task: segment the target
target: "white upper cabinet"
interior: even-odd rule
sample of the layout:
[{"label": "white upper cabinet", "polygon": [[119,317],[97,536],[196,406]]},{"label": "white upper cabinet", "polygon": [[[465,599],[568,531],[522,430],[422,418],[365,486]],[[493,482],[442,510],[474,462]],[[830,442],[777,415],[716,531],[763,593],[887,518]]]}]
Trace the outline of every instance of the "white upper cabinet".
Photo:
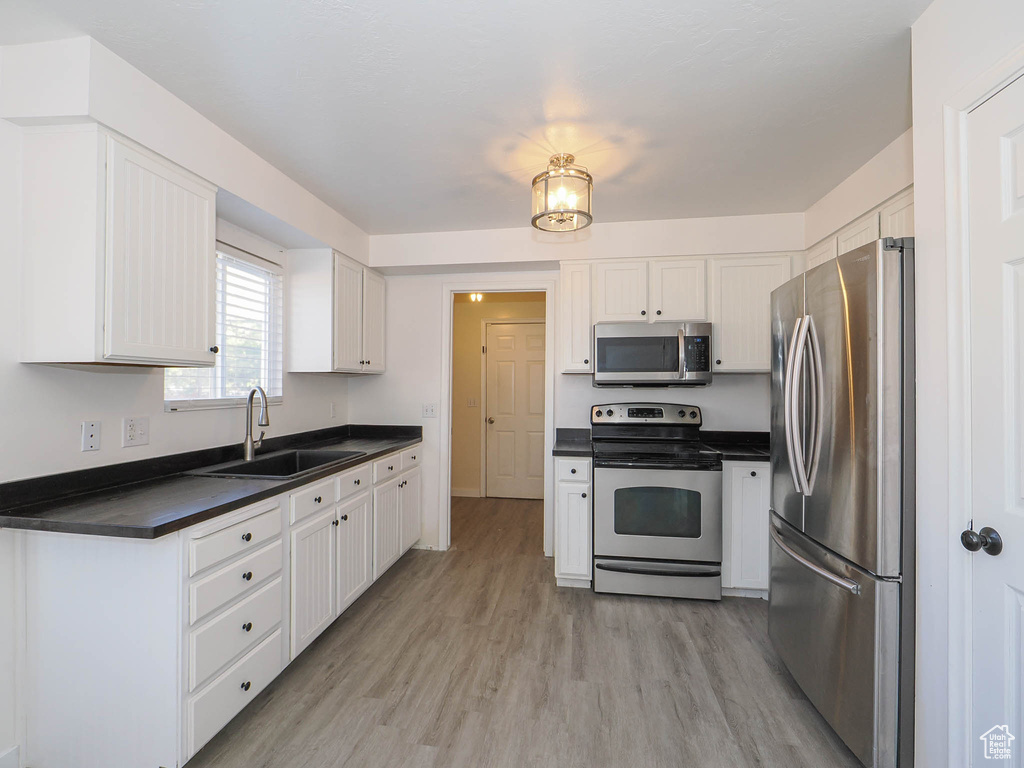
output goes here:
[{"label": "white upper cabinet", "polygon": [[706,262],[702,259],[652,259],[649,266],[650,276],[647,320],[651,322],[705,320],[707,316],[706,305]]},{"label": "white upper cabinet", "polygon": [[591,294],[591,264],[587,262],[563,262],[560,267],[560,298],[559,307],[561,372],[566,373],[588,373],[593,372],[592,347]]},{"label": "white upper cabinet", "polygon": [[882,206],[880,210],[880,236],[898,238],[914,236],[914,203],[913,188],[909,188],[892,199]]},{"label": "white upper cabinet", "polygon": [[287,370],[297,372],[381,373],[385,370],[385,333],[386,283],[383,277],[340,253],[327,249],[302,249],[288,251],[287,310],[288,357]]},{"label": "white upper cabinet", "polygon": [[169,366],[210,366],[215,362],[215,315],[214,311],[216,188],[173,163],[99,127],[92,125],[27,130],[23,140],[23,179],[22,360],[26,362],[117,363]]},{"label": "white upper cabinet", "polygon": [[710,261],[711,320],[713,324],[713,345],[714,371],[719,372],[755,372],[770,371],[770,295],[773,290],[787,281],[791,275],[791,257],[787,255],[735,258],[715,258]]},{"label": "white upper cabinet", "polygon": [[340,372],[358,372],[362,369],[363,298],[363,271],[361,266],[339,254],[334,253],[334,288],[333,301],[334,323],[333,356],[332,370]]},{"label": "white upper cabinet", "polygon": [[648,261],[643,259],[628,259],[630,260],[602,261],[593,263],[593,289],[592,322],[645,321],[648,314]]},{"label": "white upper cabinet", "polygon": [[837,237],[831,236],[809,249],[805,252],[806,262],[806,269],[810,269],[819,265],[827,261],[837,257]]},{"label": "white upper cabinet", "polygon": [[876,210],[856,220],[842,229],[837,234],[837,251],[839,255],[843,254],[861,246],[875,241],[880,238],[879,212]]},{"label": "white upper cabinet", "polygon": [[362,371],[369,373],[382,373],[385,369],[385,330],[386,282],[382,276],[364,267],[362,273]]}]

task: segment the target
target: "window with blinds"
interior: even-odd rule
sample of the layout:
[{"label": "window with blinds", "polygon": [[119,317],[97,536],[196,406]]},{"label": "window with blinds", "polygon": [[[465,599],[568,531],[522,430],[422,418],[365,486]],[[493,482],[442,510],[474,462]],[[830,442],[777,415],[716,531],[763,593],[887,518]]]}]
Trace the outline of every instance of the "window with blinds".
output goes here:
[{"label": "window with blinds", "polygon": [[246,258],[242,253],[234,254],[218,246],[216,266],[216,334],[219,351],[213,368],[169,368],[165,370],[165,408],[170,411],[243,404],[253,386],[262,386],[270,398],[280,399],[283,393],[283,281],[280,267],[254,257]]}]

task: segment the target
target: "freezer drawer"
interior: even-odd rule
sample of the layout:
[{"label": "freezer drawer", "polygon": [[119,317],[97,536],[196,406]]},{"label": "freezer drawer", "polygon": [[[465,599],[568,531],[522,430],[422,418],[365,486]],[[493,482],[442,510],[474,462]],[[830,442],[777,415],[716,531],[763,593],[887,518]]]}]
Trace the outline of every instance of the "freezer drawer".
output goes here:
[{"label": "freezer drawer", "polygon": [[769,629],[772,644],[800,687],[849,748],[868,768],[895,768],[897,764],[899,685],[899,628],[900,582],[879,579],[850,565],[800,533],[774,514],[771,521]]}]

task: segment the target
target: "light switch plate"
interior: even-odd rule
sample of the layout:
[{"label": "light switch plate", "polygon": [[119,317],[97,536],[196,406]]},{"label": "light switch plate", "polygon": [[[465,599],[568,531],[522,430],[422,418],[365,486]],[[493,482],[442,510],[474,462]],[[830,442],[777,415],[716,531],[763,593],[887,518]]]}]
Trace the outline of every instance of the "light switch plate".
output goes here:
[{"label": "light switch plate", "polygon": [[426,403],[422,405],[422,416],[425,418],[437,418],[437,403]]},{"label": "light switch plate", "polygon": [[81,451],[96,451],[100,449],[101,426],[101,422],[97,421],[81,422]]},{"label": "light switch plate", "polygon": [[478,407],[478,402],[476,398],[468,398],[467,403],[467,407]]}]

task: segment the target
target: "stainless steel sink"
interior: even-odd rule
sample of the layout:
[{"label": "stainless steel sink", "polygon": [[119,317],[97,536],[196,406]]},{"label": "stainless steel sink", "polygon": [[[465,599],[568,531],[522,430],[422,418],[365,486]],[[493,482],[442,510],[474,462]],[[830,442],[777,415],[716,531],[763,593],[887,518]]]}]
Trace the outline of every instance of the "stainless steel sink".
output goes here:
[{"label": "stainless steel sink", "polygon": [[240,460],[192,471],[187,474],[212,477],[242,477],[262,479],[291,479],[306,474],[330,464],[339,463],[367,454],[360,451],[326,450],[287,450],[261,456],[249,461]]}]

